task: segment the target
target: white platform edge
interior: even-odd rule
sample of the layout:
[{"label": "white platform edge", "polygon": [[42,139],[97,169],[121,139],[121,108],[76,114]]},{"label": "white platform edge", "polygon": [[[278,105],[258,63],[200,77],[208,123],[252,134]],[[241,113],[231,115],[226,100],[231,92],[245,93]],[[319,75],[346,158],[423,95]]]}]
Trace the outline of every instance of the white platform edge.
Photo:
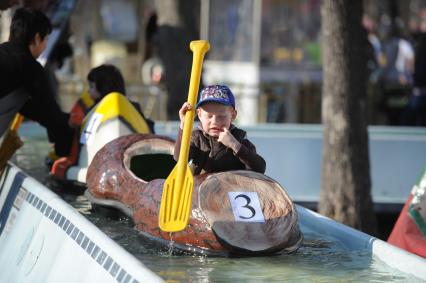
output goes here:
[{"label": "white platform edge", "polygon": [[[20,205],[16,206],[16,199],[8,217],[0,237],[0,282],[75,282],[77,277],[79,282],[117,282],[127,282],[125,278],[119,278],[119,271],[124,270],[130,277],[129,282],[164,282],[161,278],[147,268],[135,257],[111,239],[76,210],[57,195],[31,177],[27,176],[20,187],[20,191],[27,190],[27,198],[22,201]],[[11,165],[5,181],[1,179],[0,196],[0,211],[3,212],[4,205],[12,183],[18,173],[22,174],[19,168]],[[73,227],[70,232],[61,228],[59,224],[48,217],[53,215],[53,209],[79,229],[77,235],[73,235]],[[83,248],[82,241],[86,238],[100,248],[99,257],[92,258],[88,248]],[[36,208],[37,203],[43,203],[52,209],[52,214],[46,215]],[[109,259],[121,267],[115,275],[111,275],[112,265],[107,268],[103,267]],[[36,245],[40,245],[38,258],[33,258]],[[101,251],[107,255],[99,264]],[[80,243],[76,242],[80,233],[84,235]],[[29,261],[33,266],[29,269]]]},{"label": "white platform edge", "polygon": [[[350,250],[364,250],[371,251],[372,257],[376,257],[390,267],[420,279],[426,280],[426,260],[415,255],[388,244],[378,239],[327,218],[300,206],[296,205],[299,214],[300,224],[320,234],[334,238]],[[31,177],[26,177],[21,187],[24,188],[64,216],[118,263],[139,282],[163,282],[160,278],[149,270],[137,259],[118,245],[72,207],[51,191]],[[52,230],[52,233],[60,233],[65,234],[60,227],[48,224],[54,222],[42,216],[38,216],[33,205],[28,202],[24,201],[18,211],[14,221],[8,233],[12,235],[14,226],[30,225],[48,227],[54,226],[57,231]],[[15,254],[22,253],[26,238],[24,236],[7,240],[4,230],[0,237],[0,245],[5,244],[15,243],[16,247],[7,246],[7,250],[16,249]],[[7,252],[5,247],[0,252],[0,282],[5,273],[1,270],[17,270],[16,260],[6,258],[1,254]],[[5,195],[15,176],[20,170],[12,165],[5,184],[1,187],[0,206],[3,210]],[[53,280],[35,281],[32,276],[24,278],[20,276],[18,281],[9,280],[6,282],[55,282],[55,277],[47,278]],[[72,268],[78,269],[80,264],[85,262],[88,258],[96,263],[87,253],[85,259],[72,258]],[[53,257],[66,259],[68,255],[58,256],[67,249],[57,249]],[[78,249],[73,239],[65,237],[68,245],[72,244]],[[63,262],[64,271],[70,269],[69,262]],[[99,265],[99,272],[105,276],[105,270]],[[73,253],[73,256],[77,255],[84,256],[84,252]],[[46,272],[50,272],[50,266],[45,266]],[[60,268],[61,264],[55,264],[55,268]],[[89,272],[93,273],[95,269],[91,268]],[[93,274],[87,278],[93,278]],[[30,242],[28,246],[33,247]],[[110,282],[117,282],[115,279]],[[79,267],[83,269],[88,267]]]}]

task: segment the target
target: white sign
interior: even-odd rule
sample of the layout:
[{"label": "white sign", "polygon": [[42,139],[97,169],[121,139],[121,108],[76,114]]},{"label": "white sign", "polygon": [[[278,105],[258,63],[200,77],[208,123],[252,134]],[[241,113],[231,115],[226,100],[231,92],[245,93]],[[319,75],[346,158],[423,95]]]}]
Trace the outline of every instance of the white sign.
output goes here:
[{"label": "white sign", "polygon": [[228,194],[234,215],[235,221],[246,222],[265,222],[257,192],[228,192]]},{"label": "white sign", "polygon": [[99,126],[102,120],[103,116],[102,114],[98,113],[93,113],[90,118],[89,120],[86,124],[86,126],[83,131],[80,138],[80,143],[89,145],[92,143],[95,132],[96,133]]}]

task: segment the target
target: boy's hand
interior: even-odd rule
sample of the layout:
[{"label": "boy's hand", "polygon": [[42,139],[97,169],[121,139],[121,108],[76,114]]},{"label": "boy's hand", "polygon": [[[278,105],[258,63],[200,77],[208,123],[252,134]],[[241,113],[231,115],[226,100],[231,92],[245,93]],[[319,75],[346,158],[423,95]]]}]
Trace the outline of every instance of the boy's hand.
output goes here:
[{"label": "boy's hand", "polygon": [[180,129],[183,129],[185,117],[185,113],[193,108],[192,107],[188,102],[185,102],[182,106],[180,110],[179,111],[180,125]]},{"label": "boy's hand", "polygon": [[218,141],[225,145],[226,147],[230,148],[236,153],[238,152],[241,146],[241,145],[235,138],[227,128],[223,128],[223,131],[219,134]]}]

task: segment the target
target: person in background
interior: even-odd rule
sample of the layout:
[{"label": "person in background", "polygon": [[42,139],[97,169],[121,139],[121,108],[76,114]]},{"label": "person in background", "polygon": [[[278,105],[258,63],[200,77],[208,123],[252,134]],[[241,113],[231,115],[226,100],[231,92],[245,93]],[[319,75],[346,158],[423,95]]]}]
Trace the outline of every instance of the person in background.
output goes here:
[{"label": "person in background", "polygon": [[367,32],[367,38],[371,48],[369,48],[368,53],[368,62],[367,62],[370,73],[374,72],[379,66],[380,56],[381,56],[382,48],[381,43],[377,34],[376,27],[376,26],[372,18],[368,15],[364,15],[362,21],[363,25]]},{"label": "person in background", "polygon": [[36,59],[46,48],[48,37],[52,29],[50,21],[42,12],[27,8],[18,8],[13,15],[11,24],[9,41],[0,44],[0,135],[3,135],[15,113],[19,112],[29,119],[36,121],[46,128],[49,134],[49,137],[54,144],[56,154],[60,156],[65,156],[69,154],[71,144],[73,135],[73,130],[68,124],[68,114],[64,113],[54,99],[55,95],[51,94],[46,75],[44,69]]},{"label": "person in background", "polygon": [[124,80],[121,73],[119,69],[112,65],[107,64],[103,64],[90,70],[87,76],[87,78],[89,85],[89,93],[96,105],[104,97],[108,94],[112,92],[118,92],[124,95],[126,94]]},{"label": "person in background", "polygon": [[407,104],[409,96],[412,90],[415,56],[413,46],[403,33],[402,24],[400,21],[394,21],[388,28],[387,34],[382,46],[384,59],[384,66],[382,67],[378,82],[380,85],[383,97],[383,107],[387,115],[389,125],[400,125],[401,119],[401,113]]},{"label": "person in background", "polygon": [[[87,76],[89,86],[88,91],[88,95],[86,91],[74,105],[70,112],[69,125],[77,130],[72,143],[71,153],[68,156],[59,158],[51,154],[46,160],[46,164],[51,167],[51,174],[56,177],[65,178],[66,172],[70,166],[75,165],[78,161],[81,147],[80,138],[80,128],[86,115],[105,97],[112,92],[116,92],[126,96],[125,83],[122,74],[118,68],[109,64],[103,64],[90,70]],[[151,119],[146,119],[138,103],[130,101],[135,108],[146,122],[147,129],[150,133],[154,133],[154,123]],[[91,100],[92,100],[88,106],[84,101],[89,95]]]},{"label": "person in background", "polygon": [[[72,56],[73,52],[70,44],[66,41],[62,42],[57,42],[49,57],[44,68],[48,79],[49,80],[49,84],[54,94],[58,94],[59,90],[59,82],[56,76],[56,71],[61,69],[63,67],[64,63],[67,58]],[[55,99],[59,100],[57,97]]]},{"label": "person in background", "polygon": [[[260,155],[256,153],[256,148],[248,139],[245,131],[236,127],[232,123],[237,115],[234,95],[228,87],[223,85],[211,85],[201,90],[199,102],[196,106],[196,112],[200,121],[198,128],[193,130],[191,140],[189,154],[189,160],[192,160],[191,165],[191,169],[194,175],[211,172],[216,172],[234,170],[249,170],[264,173],[266,168],[266,162]],[[193,106],[186,101],[179,110],[180,122],[180,127],[175,145],[174,154],[174,159],[178,161],[183,129],[185,113],[191,110]]]},{"label": "person in background", "polygon": [[[89,85],[89,93],[91,97],[94,101],[94,106],[103,98],[108,94],[112,92],[117,92],[126,95],[125,84],[123,77],[119,69],[113,65],[107,64],[103,64],[99,66],[92,69],[88,74],[87,78]],[[133,105],[138,111],[147,123],[150,129],[151,133],[154,133],[154,122],[150,119],[146,118],[141,109],[139,103],[134,102],[130,101]]]},{"label": "person in background", "polygon": [[415,51],[414,74],[414,82],[413,89],[409,97],[409,100],[407,105],[403,111],[401,119],[401,125],[410,126],[426,126],[426,7],[423,7],[419,13],[422,19],[418,32],[414,35],[415,41]]}]

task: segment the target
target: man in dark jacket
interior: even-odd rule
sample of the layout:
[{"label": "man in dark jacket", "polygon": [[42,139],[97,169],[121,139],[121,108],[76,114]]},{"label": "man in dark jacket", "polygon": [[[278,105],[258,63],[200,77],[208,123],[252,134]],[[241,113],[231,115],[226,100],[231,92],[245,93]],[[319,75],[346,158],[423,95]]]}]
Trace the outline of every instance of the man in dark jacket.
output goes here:
[{"label": "man in dark jacket", "polygon": [[0,45],[0,135],[3,135],[15,113],[19,112],[29,119],[37,121],[43,126],[47,128],[51,142],[55,143],[55,150],[57,155],[62,156],[68,155],[73,135],[73,131],[68,124],[68,115],[61,110],[48,86],[48,81],[43,68],[36,60],[46,47],[48,36],[52,29],[50,21],[42,12],[25,8],[18,8],[13,16],[10,31],[9,41],[1,44]]}]

